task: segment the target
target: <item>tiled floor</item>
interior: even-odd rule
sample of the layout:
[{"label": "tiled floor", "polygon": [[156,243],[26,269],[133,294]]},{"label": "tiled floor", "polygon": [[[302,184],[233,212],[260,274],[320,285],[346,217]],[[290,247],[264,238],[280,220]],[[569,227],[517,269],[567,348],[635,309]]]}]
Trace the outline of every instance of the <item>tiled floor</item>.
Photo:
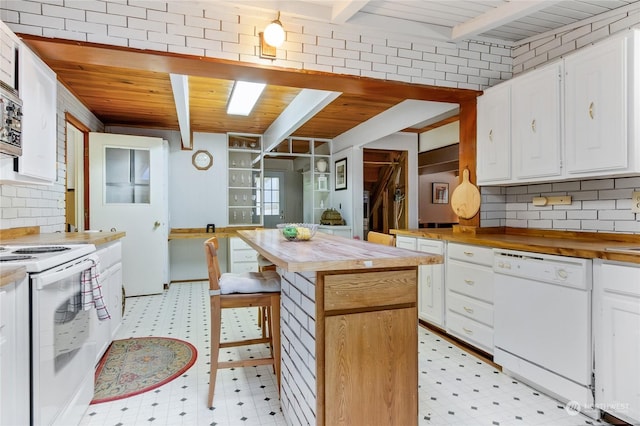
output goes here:
[{"label": "tiled floor", "polygon": [[[219,370],[213,410],[206,408],[208,386],[209,342],[208,288],[205,282],[172,285],[163,295],[128,298],[126,314],[117,338],[152,336],[165,336],[187,340],[198,348],[198,360],[183,376],[155,390],[126,399],[90,406],[82,421],[81,425],[252,425],[285,425],[284,419],[279,409],[278,393],[274,376],[269,366]],[[601,423],[580,415],[571,415],[562,404],[501,373],[491,366],[452,344],[430,331],[419,327],[419,425],[556,425],[569,426]],[[255,309],[228,311],[223,318],[223,336],[233,337],[235,333],[258,333]],[[240,356],[235,348],[220,356],[232,358]],[[269,350],[265,347],[254,351]]]}]

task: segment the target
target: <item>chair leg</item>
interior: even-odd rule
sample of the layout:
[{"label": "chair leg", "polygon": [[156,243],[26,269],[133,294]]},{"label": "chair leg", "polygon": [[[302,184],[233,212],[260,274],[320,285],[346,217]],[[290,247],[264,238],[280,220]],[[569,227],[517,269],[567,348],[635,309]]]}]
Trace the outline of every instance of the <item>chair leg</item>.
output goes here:
[{"label": "chair leg", "polygon": [[280,328],[280,294],[272,295],[270,309],[270,328],[273,353],[275,374],[277,379],[278,392],[280,395],[281,379],[281,351]]},{"label": "chair leg", "polygon": [[209,386],[208,399],[208,407],[212,409],[218,366],[218,361],[220,345],[221,325],[221,313],[220,300],[219,296],[213,296],[211,299],[211,345]]}]

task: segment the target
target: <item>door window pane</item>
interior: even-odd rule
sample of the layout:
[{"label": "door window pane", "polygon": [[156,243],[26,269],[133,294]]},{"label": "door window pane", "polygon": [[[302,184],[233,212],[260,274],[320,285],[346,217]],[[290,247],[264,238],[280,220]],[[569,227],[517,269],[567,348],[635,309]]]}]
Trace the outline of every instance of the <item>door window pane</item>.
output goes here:
[{"label": "door window pane", "polygon": [[264,216],[275,215],[280,215],[280,207],[279,203],[280,197],[280,179],[277,177],[264,177]]},{"label": "door window pane", "polygon": [[123,204],[150,204],[150,150],[106,147],[105,150],[105,202],[108,204],[114,203]]}]

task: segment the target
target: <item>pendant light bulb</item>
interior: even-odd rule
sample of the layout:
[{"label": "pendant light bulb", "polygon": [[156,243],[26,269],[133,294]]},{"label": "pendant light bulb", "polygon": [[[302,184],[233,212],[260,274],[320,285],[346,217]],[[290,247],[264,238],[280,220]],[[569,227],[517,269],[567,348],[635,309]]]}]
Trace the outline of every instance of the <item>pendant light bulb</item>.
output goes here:
[{"label": "pendant light bulb", "polygon": [[285,32],[281,22],[279,21],[280,16],[280,12],[278,12],[278,18],[270,23],[264,30],[264,39],[267,44],[274,47],[280,47],[285,39]]}]

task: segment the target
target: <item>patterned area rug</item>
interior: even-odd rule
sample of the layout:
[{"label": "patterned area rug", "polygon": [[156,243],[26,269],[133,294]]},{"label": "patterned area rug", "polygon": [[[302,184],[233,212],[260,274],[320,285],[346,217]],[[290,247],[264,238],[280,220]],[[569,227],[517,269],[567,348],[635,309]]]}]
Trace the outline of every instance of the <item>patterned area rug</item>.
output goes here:
[{"label": "patterned area rug", "polygon": [[197,349],[189,343],[181,340],[161,337],[144,337],[119,340],[115,339],[99,363],[96,373],[94,398],[90,404],[106,402],[129,397],[154,389],[169,382],[182,374],[195,363],[197,356]]}]

